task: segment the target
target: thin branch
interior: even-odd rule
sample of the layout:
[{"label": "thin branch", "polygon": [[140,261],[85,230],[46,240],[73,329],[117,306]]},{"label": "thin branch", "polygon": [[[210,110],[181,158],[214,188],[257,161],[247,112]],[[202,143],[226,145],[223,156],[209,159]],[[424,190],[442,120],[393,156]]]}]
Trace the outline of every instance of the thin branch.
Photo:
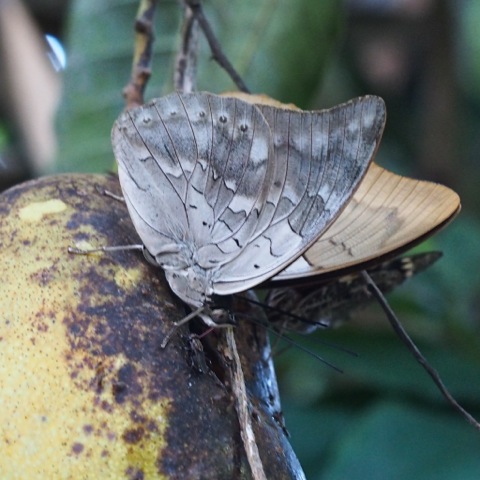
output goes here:
[{"label": "thin branch", "polygon": [[237,414],[239,420],[241,436],[254,480],[266,480],[267,478],[264,471],[263,464],[261,460],[252,425],[248,399],[243,371],[234,335],[234,328],[230,326],[224,330],[225,334],[224,336],[226,345],[225,355],[231,358],[229,363],[232,393],[234,397]]},{"label": "thin branch", "polygon": [[181,34],[181,44],[178,52],[176,58],[174,78],[174,82],[175,90],[186,93],[194,91],[196,87],[197,58],[199,45],[198,38],[199,25],[195,18],[191,9],[185,4],[183,22]]},{"label": "thin branch", "polygon": [[135,43],[131,78],[130,81],[124,89],[123,94],[126,101],[126,108],[131,109],[144,103],[144,92],[149,79],[151,75],[151,66],[152,62],[154,34],[153,21],[157,0],[140,0],[140,3],[135,22]]},{"label": "thin branch", "polygon": [[445,386],[438,373],[428,362],[410,337],[397,318],[395,314],[389,305],[382,293],[366,271],[362,271],[361,274],[371,292],[376,298],[386,314],[391,326],[412,353],[416,359],[431,377],[439,390],[446,399],[471,425],[480,431],[480,423],[458,403]]},{"label": "thin branch", "polygon": [[198,22],[208,42],[213,58],[227,73],[241,92],[250,93],[249,89],[243,81],[241,77],[230,62],[224,53],[212,29],[208,20],[204,15],[200,0],[185,0],[185,4],[191,9],[195,18]]}]

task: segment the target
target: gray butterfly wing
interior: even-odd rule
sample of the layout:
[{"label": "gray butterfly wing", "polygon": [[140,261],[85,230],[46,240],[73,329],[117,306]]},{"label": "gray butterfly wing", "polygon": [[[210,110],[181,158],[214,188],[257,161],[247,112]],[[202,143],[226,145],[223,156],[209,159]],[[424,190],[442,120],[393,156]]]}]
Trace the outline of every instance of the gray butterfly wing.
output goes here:
[{"label": "gray butterfly wing", "polygon": [[163,266],[182,268],[182,257],[176,254],[180,251],[200,268],[209,269],[227,262],[236,256],[258,226],[258,219],[264,206],[272,176],[270,172],[273,156],[270,129],[259,109],[252,105],[239,100],[202,93],[180,95],[175,93],[155,100],[145,106],[122,114],[115,124],[112,133],[112,142],[119,169],[119,178],[131,218],[139,235],[150,254]]},{"label": "gray butterfly wing", "polygon": [[341,212],[361,181],[377,149],[382,134],[386,116],[384,101],[377,97],[371,96],[356,99],[328,110],[313,112],[305,112],[281,109],[268,106],[258,106],[272,130],[274,150],[274,167],[272,171],[273,178],[261,219],[253,236],[237,257],[220,267],[213,277],[213,289],[216,294],[228,294],[248,289],[272,277],[303,253],[335,219]]}]

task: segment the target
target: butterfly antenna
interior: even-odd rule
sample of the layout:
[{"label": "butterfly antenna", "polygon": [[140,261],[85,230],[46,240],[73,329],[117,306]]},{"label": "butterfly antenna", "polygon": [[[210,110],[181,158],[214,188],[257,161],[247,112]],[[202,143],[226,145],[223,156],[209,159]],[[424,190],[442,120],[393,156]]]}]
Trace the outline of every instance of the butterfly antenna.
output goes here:
[{"label": "butterfly antenna", "polygon": [[480,431],[480,423],[468,412],[460,405],[450,393],[444,384],[438,372],[431,366],[415,344],[399,321],[382,293],[366,271],[362,271],[361,274],[366,283],[368,288],[378,301],[385,313],[393,329],[412,353],[415,358],[427,372],[434,382],[442,394],[451,405],[456,410],[473,426]]},{"label": "butterfly antenna", "polygon": [[280,308],[269,305],[263,302],[258,301],[239,295],[233,295],[237,298],[251,304],[259,306],[266,310],[272,311],[291,318],[298,321],[311,325],[315,326],[319,328],[328,329],[329,325],[320,321],[316,321],[310,320],[306,318]]},{"label": "butterfly antenna", "polygon": [[[305,318],[291,313],[275,307],[272,307],[262,302],[251,299],[238,295],[234,295],[235,297],[243,300],[249,303],[260,306],[266,310],[270,309],[303,322],[319,326],[326,329],[330,327],[320,322],[311,321]],[[317,343],[334,349],[338,351],[341,351],[351,356],[358,357],[357,353],[342,346],[338,344],[320,339],[317,339]],[[266,323],[262,324],[267,329],[281,338],[286,336],[278,330],[271,326],[270,325],[271,321]],[[304,348],[297,344],[294,340],[290,339],[297,346],[301,349]]]},{"label": "butterfly antenna", "polygon": [[[249,321],[255,324],[265,328],[270,332],[283,340],[287,343],[297,348],[338,372],[340,373],[344,373],[341,369],[331,363],[319,355],[303,346],[286,335],[280,332],[272,327],[266,322],[260,321],[253,316],[245,313],[241,313],[240,315],[244,317]],[[352,355],[357,356],[354,352],[349,351],[340,347],[340,349]],[[337,347],[327,343],[325,344],[330,347],[335,348]]]}]

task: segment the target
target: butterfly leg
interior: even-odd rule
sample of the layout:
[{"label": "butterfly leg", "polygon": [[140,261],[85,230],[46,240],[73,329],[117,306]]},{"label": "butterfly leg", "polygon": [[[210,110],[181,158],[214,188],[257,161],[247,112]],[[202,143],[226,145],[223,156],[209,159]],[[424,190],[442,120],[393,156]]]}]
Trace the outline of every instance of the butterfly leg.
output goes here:
[{"label": "butterfly leg", "polygon": [[[167,334],[163,340],[161,344],[161,348],[164,349],[167,345],[173,335],[177,330],[181,326],[187,323],[195,317],[200,315],[205,310],[205,306],[202,306],[193,311],[182,319],[178,321],[173,323],[173,327],[171,329]],[[203,315],[201,318],[203,319]]]},{"label": "butterfly leg", "polygon": [[84,249],[77,247],[68,247],[68,252],[72,254],[85,255],[101,252],[123,251],[130,250],[139,250],[143,251],[145,247],[141,244],[134,244],[132,245],[110,246],[105,246],[94,248]]},{"label": "butterfly leg", "polygon": [[125,200],[123,196],[115,194],[112,192],[101,187],[97,185],[96,188],[97,192],[101,195],[107,196],[114,199],[114,200],[119,201],[125,203]]}]

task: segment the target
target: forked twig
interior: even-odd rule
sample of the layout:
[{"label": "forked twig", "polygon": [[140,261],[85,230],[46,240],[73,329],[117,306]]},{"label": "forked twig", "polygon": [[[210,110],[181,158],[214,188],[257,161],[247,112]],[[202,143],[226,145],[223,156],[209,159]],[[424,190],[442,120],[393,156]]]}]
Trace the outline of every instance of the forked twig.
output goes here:
[{"label": "forked twig", "polygon": [[135,22],[135,43],[131,77],[130,81],[124,89],[123,94],[126,101],[126,108],[131,109],[144,103],[144,92],[148,81],[151,75],[151,66],[152,62],[154,34],[153,21],[157,0],[140,0],[140,3]]},{"label": "forked twig", "polygon": [[249,402],[246,389],[245,380],[239,355],[234,335],[234,328],[230,326],[224,329],[227,349],[224,353],[230,357],[230,368],[232,388],[238,419],[239,419],[241,436],[254,480],[267,480],[256,441],[249,409]]},{"label": "forked twig", "polygon": [[198,22],[208,42],[213,58],[227,73],[241,92],[250,93],[249,89],[224,53],[212,29],[208,20],[205,16],[201,4],[201,0],[184,0],[185,4],[190,8],[195,18]]},{"label": "forked twig", "polygon": [[195,18],[191,9],[185,5],[183,23],[181,31],[181,43],[176,58],[174,78],[174,82],[175,90],[180,92],[187,93],[194,91],[196,88],[196,75],[198,47],[199,45],[198,36],[199,25]]},{"label": "forked twig", "polygon": [[438,372],[431,366],[415,344],[401,324],[386,300],[382,293],[366,271],[362,271],[361,274],[366,283],[368,288],[378,301],[385,313],[393,329],[401,339],[405,343],[416,359],[426,371],[432,379],[442,394],[446,399],[471,425],[480,431],[480,423],[456,401],[442,381]]}]

